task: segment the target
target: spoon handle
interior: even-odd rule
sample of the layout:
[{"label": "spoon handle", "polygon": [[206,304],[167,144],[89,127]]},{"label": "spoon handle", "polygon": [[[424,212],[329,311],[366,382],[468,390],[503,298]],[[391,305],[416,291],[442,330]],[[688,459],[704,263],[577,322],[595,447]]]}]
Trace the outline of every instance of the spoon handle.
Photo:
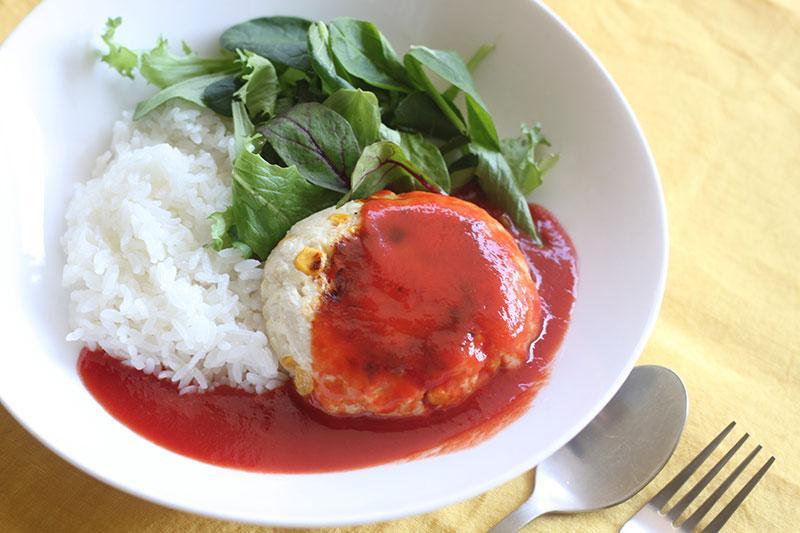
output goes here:
[{"label": "spoon handle", "polygon": [[489,530],[489,533],[516,533],[523,527],[536,518],[550,511],[542,507],[534,492],[527,501]]}]

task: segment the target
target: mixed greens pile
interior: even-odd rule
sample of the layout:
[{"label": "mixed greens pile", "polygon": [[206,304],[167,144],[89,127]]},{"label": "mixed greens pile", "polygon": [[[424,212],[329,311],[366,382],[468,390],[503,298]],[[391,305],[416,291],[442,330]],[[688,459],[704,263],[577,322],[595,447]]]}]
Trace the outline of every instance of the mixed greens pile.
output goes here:
[{"label": "mixed greens pile", "polygon": [[[134,78],[134,70],[161,91],[137,105],[133,119],[141,118],[165,103],[179,98],[233,119],[236,155],[233,165],[232,205],[225,211],[213,214],[212,238],[215,249],[237,247],[244,256],[264,259],[295,222],[326,207],[352,199],[364,198],[384,188],[402,191],[417,189],[447,194],[475,179],[490,200],[504,210],[519,229],[540,242],[524,197],[541,183],[542,176],[556,161],[558,156],[540,153],[548,143],[537,126],[522,126],[521,137],[500,140],[485,103],[477,92],[470,73],[494,47],[484,44],[466,64],[455,52],[413,45],[401,60],[388,41],[371,22],[339,17],[328,23],[279,16],[254,19],[228,28],[220,37],[222,56],[215,58],[198,57],[184,42],[182,56],[172,53],[163,37],[152,50],[138,52],[117,44],[113,37],[122,19],[109,19],[103,39],[110,49],[101,58],[123,75]],[[443,81],[450,87],[442,91],[435,85]]]}]

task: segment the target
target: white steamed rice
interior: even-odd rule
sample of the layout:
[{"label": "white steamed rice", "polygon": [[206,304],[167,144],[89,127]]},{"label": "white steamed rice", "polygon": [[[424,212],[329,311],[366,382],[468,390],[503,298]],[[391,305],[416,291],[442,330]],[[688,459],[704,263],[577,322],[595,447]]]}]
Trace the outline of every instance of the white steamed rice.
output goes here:
[{"label": "white steamed rice", "polygon": [[68,229],[62,240],[66,255],[62,281],[70,293],[70,340],[98,347],[138,369],[176,382],[183,393],[225,384],[259,392],[277,385],[283,378],[263,332],[259,289],[262,273],[258,260],[244,260],[234,248],[218,252],[210,248],[210,213],[226,209],[230,202],[230,156],[233,140],[224,123],[214,114],[193,108],[171,107],[133,123],[129,112],[114,125],[111,149],[99,157],[92,180],[77,185],[66,215]]}]

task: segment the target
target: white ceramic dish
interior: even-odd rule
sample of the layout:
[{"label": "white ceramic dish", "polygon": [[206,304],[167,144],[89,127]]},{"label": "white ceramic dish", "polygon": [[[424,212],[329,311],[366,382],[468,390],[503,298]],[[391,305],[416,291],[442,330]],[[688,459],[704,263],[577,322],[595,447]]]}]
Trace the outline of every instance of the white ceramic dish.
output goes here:
[{"label": "white ceramic dish", "polygon": [[[630,371],[655,320],[664,287],[667,253],[665,210],[656,170],[641,130],[619,90],[593,55],[546,7],[524,0],[485,3],[479,0],[406,1],[294,0],[209,2],[88,0],[78,8],[69,0],[48,0],[34,10],[0,49],[0,158],[6,197],[0,225],[6,231],[0,268],[0,292],[4,297],[2,365],[0,369],[0,399],[16,419],[56,453],[93,476],[132,494],[179,509],[240,521],[293,526],[335,525],[384,520],[429,510],[479,494],[532,467],[575,435],[608,401]],[[121,78],[99,63],[93,45],[107,16],[123,15],[122,41],[150,48],[161,33],[178,44],[182,38],[203,52],[213,52],[218,34],[232,23],[267,14],[292,14],[322,20],[345,14],[375,21],[402,53],[410,42],[456,50],[467,57],[481,42],[496,41],[497,49],[477,73],[477,84],[504,135],[515,134],[519,122],[540,120],[562,159],[534,198],[552,210],[570,232],[579,254],[580,286],[571,326],[549,380],[525,415],[491,439],[473,448],[433,458],[339,473],[303,475],[265,475],[218,468],[176,455],[138,436],[109,416],[84,389],[74,367],[79,346],[66,343],[67,295],[59,286],[63,257],[57,240],[64,231],[63,213],[75,181],[86,179],[97,155],[107,147],[112,121],[153,88]]]}]

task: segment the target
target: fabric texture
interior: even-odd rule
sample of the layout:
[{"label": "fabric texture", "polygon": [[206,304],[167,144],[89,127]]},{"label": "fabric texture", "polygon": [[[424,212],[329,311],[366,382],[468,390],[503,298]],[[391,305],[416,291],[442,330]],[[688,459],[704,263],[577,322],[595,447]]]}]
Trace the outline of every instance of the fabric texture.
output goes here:
[{"label": "fabric texture", "polygon": [[[729,531],[797,531],[800,499],[800,350],[800,3],[795,0],[660,1],[600,0],[589,2],[550,0],[551,7],[580,35],[606,65],[628,98],[647,135],[660,171],[668,208],[671,246],[667,290],[660,316],[640,362],[667,365],[684,378],[690,397],[690,413],[685,433],[674,456],[652,484],[628,502],[607,510],[579,515],[541,517],[524,531],[615,531],[732,419],[739,423],[735,434],[751,432],[749,448],[760,442],[766,448],[746,472],[750,474],[773,453],[778,460],[729,523]],[[77,470],[44,448],[0,407],[0,531],[203,531],[218,532],[271,531],[186,514],[148,503],[111,488]],[[523,501],[533,485],[530,473],[474,499],[418,517],[357,528],[337,529],[362,533],[415,531],[483,532]],[[0,0],[0,40],[4,38],[34,5],[35,0]]]}]

